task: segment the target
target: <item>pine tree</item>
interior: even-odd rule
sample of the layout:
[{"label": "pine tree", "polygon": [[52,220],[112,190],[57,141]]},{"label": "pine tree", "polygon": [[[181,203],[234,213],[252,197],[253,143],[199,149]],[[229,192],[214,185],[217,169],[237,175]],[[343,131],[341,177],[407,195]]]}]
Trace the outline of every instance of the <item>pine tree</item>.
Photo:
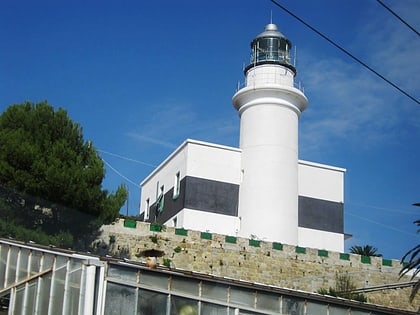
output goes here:
[{"label": "pine tree", "polygon": [[[35,196],[48,202],[69,208],[91,216],[102,222],[112,222],[118,215],[120,209],[127,197],[127,191],[124,186],[119,186],[114,194],[102,189],[102,184],[105,174],[104,164],[97,151],[90,141],[84,141],[81,126],[70,119],[64,109],[55,109],[45,101],[36,104],[29,102],[12,105],[5,110],[0,116],[0,185],[5,188],[12,189],[27,196]],[[65,216],[69,221],[72,215],[61,212],[61,222]],[[53,211],[57,224],[58,214]]]}]

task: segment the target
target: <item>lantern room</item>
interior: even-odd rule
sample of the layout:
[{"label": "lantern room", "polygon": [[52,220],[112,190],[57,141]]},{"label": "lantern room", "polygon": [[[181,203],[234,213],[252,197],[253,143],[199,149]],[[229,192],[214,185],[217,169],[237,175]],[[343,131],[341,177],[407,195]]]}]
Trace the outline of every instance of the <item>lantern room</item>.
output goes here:
[{"label": "lantern room", "polygon": [[290,51],[292,45],[290,41],[280,32],[275,24],[271,23],[265,26],[265,30],[257,36],[250,44],[252,50],[250,64],[245,69],[245,74],[252,67],[263,64],[276,64],[284,66],[292,70],[295,75],[296,73],[296,68],[291,64]]}]

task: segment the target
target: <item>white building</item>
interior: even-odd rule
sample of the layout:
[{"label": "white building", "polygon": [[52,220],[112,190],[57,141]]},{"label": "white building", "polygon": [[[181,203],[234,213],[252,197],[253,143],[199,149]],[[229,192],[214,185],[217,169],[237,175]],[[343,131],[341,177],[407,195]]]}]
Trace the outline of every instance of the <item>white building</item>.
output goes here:
[{"label": "white building", "polygon": [[235,148],[192,140],[187,140],[177,149],[141,183],[141,205],[140,212],[144,220],[184,228],[279,242],[287,244],[344,252],[344,169],[315,163],[298,160],[298,122],[301,112],[306,108],[307,100],[302,91],[294,86],[295,68],[290,62],[291,42],[279,32],[276,25],[268,24],[264,31],[251,42],[251,62],[245,69],[246,85],[233,96],[233,103],[240,117],[240,148]]}]

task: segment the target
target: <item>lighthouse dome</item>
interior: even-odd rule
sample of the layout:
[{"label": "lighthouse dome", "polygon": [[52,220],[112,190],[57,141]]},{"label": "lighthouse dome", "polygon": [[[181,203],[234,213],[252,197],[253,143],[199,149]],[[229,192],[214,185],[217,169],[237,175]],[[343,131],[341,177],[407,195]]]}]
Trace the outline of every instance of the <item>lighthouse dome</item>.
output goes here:
[{"label": "lighthouse dome", "polygon": [[[280,32],[276,24],[271,23],[266,25],[264,31],[259,34],[259,36],[258,34],[254,40],[258,38],[273,37],[283,38],[287,40],[285,36]],[[252,43],[251,44],[252,46]]]}]

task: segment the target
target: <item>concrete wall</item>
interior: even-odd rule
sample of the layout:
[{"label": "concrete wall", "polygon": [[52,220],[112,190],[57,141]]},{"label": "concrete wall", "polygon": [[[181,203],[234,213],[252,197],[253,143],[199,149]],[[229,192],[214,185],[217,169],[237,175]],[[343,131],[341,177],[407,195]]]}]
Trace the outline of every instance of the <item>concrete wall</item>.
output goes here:
[{"label": "concrete wall", "polygon": [[345,169],[322,164],[299,160],[299,195],[342,203],[344,203],[344,179]]},{"label": "concrete wall", "polygon": [[[163,232],[151,231],[152,226],[148,223],[136,222],[134,229],[123,225],[133,225],[134,221],[125,223],[122,219],[112,225],[103,226],[101,235],[102,243],[98,240],[97,245],[103,248],[107,246],[112,253],[117,256],[122,254],[127,255],[133,260],[146,261],[148,257],[142,257],[142,252],[149,249],[157,249],[164,252],[164,256],[157,259],[160,264],[169,263],[171,268],[180,268],[185,270],[198,271],[211,274],[312,292],[316,292],[321,288],[335,287],[335,275],[348,274],[357,288],[362,288],[408,282],[408,277],[400,279],[398,273],[401,268],[400,262],[396,260],[389,260],[376,257],[367,258],[358,255],[341,253],[260,241],[217,234],[204,233],[167,227]],[[420,305],[420,299],[416,299],[413,304],[409,304],[408,297],[412,287],[396,289],[384,289],[365,293],[370,303],[409,310],[416,310]],[[115,241],[110,243],[110,239]]]},{"label": "concrete wall", "polygon": [[140,213],[148,212],[147,206],[150,206],[156,202],[160,193],[160,187],[164,186],[164,193],[166,193],[174,187],[175,177],[178,171],[180,174],[180,180],[186,175],[186,164],[187,154],[186,145],[185,143],[176,150],[152,172],[141,184],[142,189],[141,190]]},{"label": "concrete wall", "polygon": [[159,188],[163,185],[165,194],[174,188],[176,174],[180,173],[180,181],[187,176],[211,180],[239,185],[240,177],[240,149],[233,148],[189,139],[184,142],[166,159],[141,183],[141,195],[140,214],[145,212],[148,198],[150,206],[155,203],[159,195]]},{"label": "concrete wall", "polygon": [[316,248],[318,244],[323,244],[325,248],[340,252],[344,252],[344,234],[325,231],[314,229],[299,227],[298,230],[299,246],[304,247]]},{"label": "concrete wall", "polygon": [[[241,149],[188,139],[183,143],[142,182],[141,203],[141,212],[149,222],[157,221],[165,225],[225,234],[237,234],[247,238],[253,235],[265,240],[288,242],[288,237],[273,237],[272,231],[282,231],[288,236],[287,228],[297,235],[297,242],[289,242],[301,246],[314,247],[337,251],[344,251],[344,169],[301,160],[297,163],[299,197],[298,212],[286,213],[284,209],[294,209],[294,207],[282,207],[280,202],[285,200],[280,193],[284,189],[275,189],[276,185],[264,180],[264,197],[255,196],[252,188],[249,195],[249,204],[253,203],[249,216],[237,213],[241,208],[238,203],[241,176],[250,176],[241,173]],[[161,192],[163,186],[165,211],[156,216],[156,202]],[[267,210],[268,204],[275,205],[277,211],[263,214],[262,210]],[[258,180],[251,183],[257,191],[263,187]],[[267,166],[260,158],[256,158],[257,165]],[[292,202],[297,202],[296,191]],[[272,154],[264,154],[271,160]],[[203,215],[197,211],[210,212]],[[237,218],[226,218],[227,214]],[[256,176],[263,174],[258,170]],[[268,195],[276,201],[267,199]],[[298,221],[296,226],[290,222]],[[285,176],[284,171],[277,172]],[[291,181],[286,181],[288,188]],[[263,219],[266,225],[260,224]],[[281,163],[282,167],[287,164]]]},{"label": "concrete wall", "polygon": [[[192,209],[185,209],[177,214],[179,221],[183,222],[183,226],[187,228],[190,227],[205,226],[205,231],[208,231],[212,233],[224,233],[229,228],[233,233],[239,229],[240,222],[238,217],[234,216],[220,214],[216,214],[209,212],[199,211]],[[223,222],[223,224],[220,223]]]},{"label": "concrete wall", "polygon": [[240,184],[240,172],[241,150],[237,148],[230,147],[194,140],[188,140],[187,169],[187,173],[186,175],[194,177],[212,180],[235,184]]}]

